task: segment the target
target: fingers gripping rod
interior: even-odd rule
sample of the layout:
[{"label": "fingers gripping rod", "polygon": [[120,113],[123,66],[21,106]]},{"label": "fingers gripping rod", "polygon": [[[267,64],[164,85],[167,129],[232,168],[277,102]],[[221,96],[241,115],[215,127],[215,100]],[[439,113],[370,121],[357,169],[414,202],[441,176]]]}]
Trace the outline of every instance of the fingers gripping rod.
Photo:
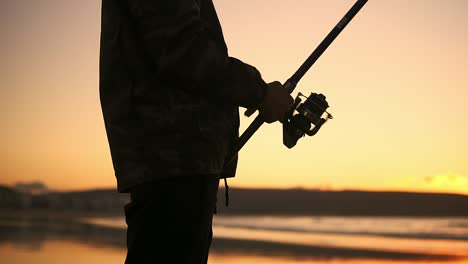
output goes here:
[{"label": "fingers gripping rod", "polygon": [[[289,93],[293,92],[296,86],[301,79],[320,57],[336,38],[367,2],[369,0],[358,0],[326,37],[300,67],[284,84]],[[241,149],[253,135],[262,125],[264,121],[260,114],[258,115],[236,142],[234,148],[233,152],[227,162],[225,167],[235,158]]]}]

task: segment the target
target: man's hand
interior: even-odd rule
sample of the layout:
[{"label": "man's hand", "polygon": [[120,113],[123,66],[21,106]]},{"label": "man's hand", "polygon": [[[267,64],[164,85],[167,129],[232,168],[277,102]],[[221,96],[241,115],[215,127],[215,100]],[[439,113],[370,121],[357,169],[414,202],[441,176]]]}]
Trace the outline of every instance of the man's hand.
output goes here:
[{"label": "man's hand", "polygon": [[[268,84],[265,96],[262,102],[259,106],[259,110],[260,114],[265,122],[270,123],[277,121],[282,122],[286,114],[290,109],[293,103],[294,103],[294,99],[289,95],[287,91],[280,82],[276,81]],[[246,116],[251,116],[255,111],[255,109],[248,109],[245,113]]]}]

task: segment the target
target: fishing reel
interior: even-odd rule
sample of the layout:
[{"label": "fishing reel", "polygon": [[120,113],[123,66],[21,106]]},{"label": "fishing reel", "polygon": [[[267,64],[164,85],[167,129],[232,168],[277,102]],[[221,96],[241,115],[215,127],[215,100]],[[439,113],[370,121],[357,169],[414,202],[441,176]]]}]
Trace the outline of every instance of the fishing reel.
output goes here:
[{"label": "fishing reel", "polygon": [[[334,119],[332,115],[326,111],[329,106],[324,95],[320,94],[312,93],[308,98],[302,94],[300,92],[297,96],[291,109],[283,123],[283,142],[286,147],[291,148],[295,146],[300,138],[306,135],[313,136],[317,133],[325,122],[330,119]],[[307,99],[303,102],[302,102],[303,98]]]}]

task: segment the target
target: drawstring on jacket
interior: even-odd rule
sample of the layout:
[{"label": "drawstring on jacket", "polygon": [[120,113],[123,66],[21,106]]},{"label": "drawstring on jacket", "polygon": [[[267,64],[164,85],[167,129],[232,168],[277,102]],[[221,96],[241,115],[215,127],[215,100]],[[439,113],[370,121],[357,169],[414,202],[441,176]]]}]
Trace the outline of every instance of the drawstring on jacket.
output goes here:
[{"label": "drawstring on jacket", "polygon": [[229,205],[229,187],[227,182],[227,178],[224,178],[225,192],[225,206],[228,207]]}]

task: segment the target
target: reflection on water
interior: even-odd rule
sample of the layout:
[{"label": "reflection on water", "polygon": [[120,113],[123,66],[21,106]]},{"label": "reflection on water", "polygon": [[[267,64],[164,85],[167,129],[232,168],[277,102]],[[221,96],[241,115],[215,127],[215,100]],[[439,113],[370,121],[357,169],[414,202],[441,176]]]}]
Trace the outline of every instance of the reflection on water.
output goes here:
[{"label": "reflection on water", "polygon": [[349,247],[365,249],[375,249],[417,252],[426,252],[446,254],[461,252],[468,252],[468,219],[458,218],[436,218],[366,217],[220,217],[215,222],[215,226],[218,236],[223,236],[247,239],[265,240],[271,240],[308,245],[326,245],[334,247]]},{"label": "reflection on water", "polygon": [[[99,247],[91,246],[84,242],[57,241],[51,240],[43,243],[41,247],[34,250],[22,248],[11,244],[1,245],[0,250],[1,263],[8,264],[18,263],[53,264],[61,264],[65,263],[72,264],[77,264],[86,263],[91,264],[114,263],[123,263],[125,258],[125,248]],[[311,259],[259,256],[232,254],[220,254],[216,252],[210,255],[209,264],[285,264],[303,264],[312,262]],[[374,263],[383,264],[396,263],[392,260],[369,260],[362,259],[354,260],[332,259],[314,259],[313,263],[321,264],[325,263],[368,264]],[[468,263],[463,261],[454,261],[449,264],[464,264]],[[398,264],[407,264],[414,263],[413,261],[399,261]],[[439,262],[425,261],[422,263],[441,263]]]},{"label": "reflection on water", "polygon": [[25,263],[48,264],[61,264],[66,263],[70,264],[87,263],[91,264],[106,263],[123,263],[125,258],[125,251],[123,248],[103,247],[95,247],[97,246],[87,244],[86,241],[79,242],[58,240],[48,240],[41,243],[40,247],[30,248],[26,248],[16,244],[8,243],[4,243],[0,245],[0,251],[1,263],[6,264],[21,264]]},{"label": "reflection on water", "polygon": [[413,238],[448,239],[468,241],[468,219],[460,218],[426,218],[404,217],[275,217],[269,217],[229,216],[231,217],[222,216],[215,219],[216,225],[227,227],[239,227],[251,229],[259,229],[279,231],[307,232],[329,234],[368,235],[390,237]]},{"label": "reflection on water", "polygon": [[[365,218],[329,217],[236,217],[216,216],[214,231],[216,238],[213,243],[210,259],[210,264],[233,263],[394,263],[415,263],[468,263],[468,219],[456,218],[429,219],[423,218],[379,218],[369,217]],[[125,256],[125,224],[122,218],[66,217],[56,213],[52,215],[43,213],[33,215],[0,217],[0,258],[2,264],[17,263],[63,263],[64,259],[69,263],[122,263]]]}]

